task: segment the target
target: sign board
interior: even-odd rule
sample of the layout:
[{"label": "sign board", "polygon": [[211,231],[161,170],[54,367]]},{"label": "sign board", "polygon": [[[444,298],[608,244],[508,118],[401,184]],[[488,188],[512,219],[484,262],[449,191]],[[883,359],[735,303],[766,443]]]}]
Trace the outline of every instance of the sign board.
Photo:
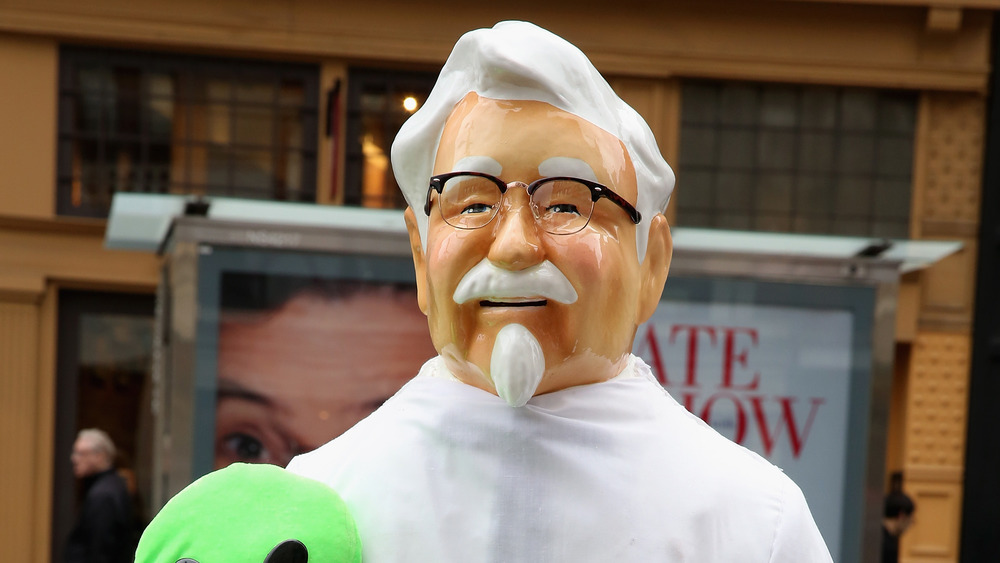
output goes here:
[{"label": "sign board", "polygon": [[[868,400],[871,377],[871,309],[875,291],[863,288],[827,288],[720,278],[705,280],[676,277],[669,280],[665,297],[651,319],[637,331],[634,352],[643,358],[671,396],[726,437],[750,449],[783,469],[802,489],[835,560],[849,560],[840,556],[845,539],[856,545],[859,520],[851,507],[862,501],[866,451],[865,440],[850,440],[861,423],[867,431],[867,417],[852,421],[852,413]],[[712,295],[697,296],[699,284],[711,289]]]}]

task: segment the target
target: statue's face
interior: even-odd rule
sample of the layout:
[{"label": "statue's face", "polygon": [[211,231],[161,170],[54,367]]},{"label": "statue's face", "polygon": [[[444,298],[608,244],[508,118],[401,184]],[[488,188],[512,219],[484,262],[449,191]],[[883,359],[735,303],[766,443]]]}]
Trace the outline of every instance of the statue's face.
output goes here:
[{"label": "statue's face", "polygon": [[[544,373],[534,395],[616,376],[625,365],[640,318],[641,268],[636,248],[636,226],[623,209],[606,199],[597,200],[590,222],[581,231],[567,235],[553,235],[538,227],[529,205],[529,198],[523,186],[509,186],[498,214],[486,227],[463,231],[444,222],[434,199],[429,213],[426,252],[415,249],[420,306],[428,316],[432,340],[453,374],[465,382],[494,392],[490,363],[499,330],[518,323],[534,336],[544,356]],[[434,174],[456,171],[487,172],[507,182],[529,183],[542,177],[571,176],[597,181],[636,205],[636,173],[624,145],[612,134],[579,117],[540,101],[499,101],[470,93],[457,105],[446,124],[436,158]],[[576,301],[542,300],[531,294],[492,300],[486,296],[459,303],[455,299],[456,288],[467,273],[484,260],[500,269],[518,273],[549,260],[576,292]]]}]

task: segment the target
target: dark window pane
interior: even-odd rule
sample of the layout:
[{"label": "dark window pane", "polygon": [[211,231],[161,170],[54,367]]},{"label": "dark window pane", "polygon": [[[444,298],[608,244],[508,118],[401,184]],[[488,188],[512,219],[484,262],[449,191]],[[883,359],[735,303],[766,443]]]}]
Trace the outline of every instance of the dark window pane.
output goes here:
[{"label": "dark window pane", "polygon": [[701,212],[694,212],[686,213],[683,218],[679,218],[680,224],[686,227],[692,227],[707,228],[716,227],[713,221],[717,215],[706,213],[699,213]]},{"label": "dark window pane", "polygon": [[[197,193],[214,193],[220,195],[233,195],[236,188],[232,173],[235,166],[233,162],[234,148],[227,146],[210,146],[195,149],[191,151],[191,179],[193,191]],[[233,188],[227,190],[227,186]]]},{"label": "dark window pane", "polygon": [[380,114],[385,111],[386,101],[386,97],[383,91],[379,90],[380,91],[373,91],[369,90],[361,93],[359,106],[361,111],[365,113]]},{"label": "dark window pane", "polygon": [[73,159],[70,174],[72,178],[72,200],[78,205],[97,205],[101,203],[100,194],[110,188],[104,170],[103,162],[104,146],[96,140],[82,139],[73,148]]},{"label": "dark window pane", "polygon": [[776,170],[774,169],[787,170],[794,166],[796,155],[797,134],[792,131],[764,129],[759,133],[757,147],[757,166],[763,169]]},{"label": "dark window pane", "polygon": [[[298,193],[302,191],[301,181],[303,164],[303,158],[302,154],[296,151],[288,151],[281,155],[276,171],[275,179],[279,186],[292,193]],[[298,197],[290,197],[287,199],[298,200]]]},{"label": "dark window pane", "polygon": [[235,85],[236,101],[240,103],[255,103],[265,105],[270,105],[275,102],[276,92],[276,86],[273,82],[242,81]]},{"label": "dark window pane", "polygon": [[189,162],[190,152],[187,145],[173,145],[170,152],[169,167],[169,180],[170,186],[169,193],[186,193],[191,181],[190,167]]},{"label": "dark window pane", "polygon": [[877,171],[880,176],[907,177],[912,173],[913,157],[913,137],[884,137],[879,139],[877,147],[878,153]]},{"label": "dark window pane", "polygon": [[81,65],[77,70],[75,88],[82,94],[86,96],[100,96],[106,93],[110,96],[111,69],[105,66]]},{"label": "dark window pane", "polygon": [[723,123],[735,125],[754,125],[758,118],[757,91],[753,86],[737,83],[726,83],[722,88],[720,106],[720,119]]},{"label": "dark window pane", "polygon": [[796,90],[790,87],[772,87],[763,90],[761,98],[761,110],[760,123],[766,127],[791,128],[798,126],[798,98]]},{"label": "dark window pane", "polygon": [[857,234],[863,232],[870,232],[870,227],[869,222],[848,217],[842,217],[834,221],[831,227],[831,234],[848,236]]},{"label": "dark window pane", "polygon": [[872,191],[873,187],[870,178],[862,177],[840,177],[835,184],[835,196],[833,201],[835,212],[838,216],[852,218],[867,217],[870,213],[870,205],[872,198]]},{"label": "dark window pane", "polygon": [[835,154],[835,135],[827,133],[815,133],[803,132],[798,140],[799,158],[799,168],[804,171],[813,172],[828,172],[832,170]]},{"label": "dark window pane", "polygon": [[777,214],[763,214],[756,216],[756,221],[755,230],[771,232],[789,232],[792,230],[791,219],[787,215]]},{"label": "dark window pane", "polygon": [[737,213],[721,213],[716,216],[715,220],[707,225],[717,228],[733,230],[751,230],[754,228],[752,224],[752,216],[745,213],[735,214]]},{"label": "dark window pane", "polygon": [[175,135],[174,125],[177,121],[175,114],[175,105],[173,99],[168,97],[151,98],[148,102],[145,108],[146,118],[145,116],[147,132],[150,138],[161,141],[167,141]]},{"label": "dark window pane", "polygon": [[117,68],[114,73],[112,86],[113,90],[113,101],[110,107],[112,119],[111,129],[121,135],[132,135],[137,137],[140,132],[141,106],[142,102],[141,95],[141,76],[136,68]]},{"label": "dark window pane", "polygon": [[148,161],[144,169],[145,178],[144,182],[147,192],[156,193],[164,193],[169,192],[170,178],[170,162],[172,161],[171,146],[168,144],[150,144],[148,148]]},{"label": "dark window pane", "polygon": [[138,191],[138,169],[141,165],[140,147],[138,143],[118,142],[110,142],[107,149],[109,157],[108,173],[111,178],[112,191]]},{"label": "dark window pane", "polygon": [[692,170],[687,172],[679,179],[677,188],[678,198],[684,199],[684,209],[698,211],[696,210],[711,209],[713,202],[713,180],[715,176],[714,173],[696,170]]},{"label": "dark window pane", "polygon": [[792,209],[793,176],[789,174],[773,173],[761,173],[757,178],[755,193],[755,209],[760,212],[768,213],[779,212],[787,216]]},{"label": "dark window pane", "polygon": [[912,134],[915,130],[916,124],[916,114],[913,110],[912,99],[908,96],[899,96],[886,94],[880,99],[878,125],[879,130],[886,133]]},{"label": "dark window pane", "polygon": [[74,85],[74,92],[67,94],[76,98],[76,123],[77,131],[84,132],[92,132],[101,131],[102,123],[108,119],[106,115],[111,113],[113,102],[110,84],[112,75],[108,69],[85,68],[80,70],[76,75],[77,81]]},{"label": "dark window pane", "polygon": [[272,145],[276,121],[272,107],[254,107],[237,107],[233,116],[235,122],[233,129],[233,142],[238,145],[252,145],[260,147],[268,147]]},{"label": "dark window pane", "polygon": [[692,125],[684,127],[682,135],[686,142],[680,149],[680,166],[711,166],[716,160],[716,131],[714,127]]},{"label": "dark window pane", "polygon": [[744,130],[726,129],[719,132],[718,166],[723,169],[746,169],[752,167],[754,163],[756,148],[756,136],[752,130]]},{"label": "dark window pane", "polygon": [[813,215],[801,215],[793,218],[792,232],[799,233],[829,233],[832,229],[832,222],[828,217]]},{"label": "dark window pane", "polygon": [[214,78],[204,77],[204,81],[198,80],[196,88],[196,93],[194,98],[200,100],[206,100],[210,102],[219,102],[228,104],[234,101],[235,96],[233,85],[231,80],[223,78]]},{"label": "dark window pane", "polygon": [[881,221],[873,225],[873,229],[872,236],[886,238],[907,238],[909,231],[909,224],[905,221],[897,221],[893,222],[887,221]]},{"label": "dark window pane", "polygon": [[151,72],[147,75],[147,82],[148,94],[151,99],[165,99],[172,100],[175,96],[175,79],[173,75],[165,73]]},{"label": "dark window pane", "polygon": [[911,196],[909,183],[904,181],[878,180],[874,186],[873,214],[878,219],[898,220],[904,223],[908,221],[910,214]]},{"label": "dark window pane", "polygon": [[305,104],[305,89],[301,82],[289,80],[284,80],[279,84],[278,97],[278,106],[285,107],[297,108]]},{"label": "dark window pane", "polygon": [[840,106],[841,114],[841,126],[844,130],[853,131],[869,131],[875,129],[877,95],[875,91],[867,90],[846,90],[842,93]]},{"label": "dark window pane", "polygon": [[272,186],[273,172],[272,153],[268,151],[234,149],[233,153],[234,167],[234,182],[238,189],[258,190],[263,193]]},{"label": "dark window pane", "polygon": [[835,128],[837,119],[837,90],[830,88],[809,87],[802,90],[802,126],[807,129],[831,130]]},{"label": "dark window pane", "polygon": [[315,127],[315,122],[311,119],[304,121],[300,116],[298,111],[294,109],[280,109],[276,125],[278,131],[276,140],[278,144],[278,149],[297,149],[302,148],[303,127],[310,126]]},{"label": "dark window pane", "polygon": [[724,211],[738,211],[745,214],[751,214],[755,188],[754,183],[754,174],[747,172],[728,172],[720,171],[717,176],[717,183],[715,193],[715,204],[718,209]]},{"label": "dark window pane", "polygon": [[684,90],[684,101],[683,118],[685,124],[700,125],[711,125],[716,122],[718,110],[717,108],[719,95],[718,88],[694,84]]},{"label": "dark window pane", "polygon": [[186,134],[187,140],[201,143],[208,142],[219,144],[228,144],[232,142],[232,127],[231,114],[234,109],[230,106],[222,103],[208,104],[196,103],[187,106],[187,110],[182,118],[186,126],[184,130]]},{"label": "dark window pane", "polygon": [[875,159],[875,145],[873,137],[867,135],[845,134],[840,139],[837,150],[838,154],[837,165],[839,173],[852,175],[863,174],[873,174]]},{"label": "dark window pane", "polygon": [[[802,215],[811,217],[828,216],[832,214],[832,206],[834,190],[834,185],[831,177],[827,175],[802,174],[797,177],[795,199],[797,208]],[[805,231],[809,232],[824,232],[822,231]]]}]

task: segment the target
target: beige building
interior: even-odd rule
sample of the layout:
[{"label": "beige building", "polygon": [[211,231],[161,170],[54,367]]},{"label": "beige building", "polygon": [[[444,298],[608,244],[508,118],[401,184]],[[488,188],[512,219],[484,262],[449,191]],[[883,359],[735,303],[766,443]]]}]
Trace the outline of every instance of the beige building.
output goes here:
[{"label": "beige building", "polygon": [[398,205],[386,159],[393,132],[407,113],[398,104],[411,95],[418,104],[460,33],[504,19],[529,19],[565,37],[584,50],[620,93],[648,120],[679,180],[669,219],[677,225],[900,238],[962,241],[965,249],[925,271],[905,276],[900,292],[886,468],[905,473],[905,488],[920,506],[917,525],[903,537],[902,561],[957,562],[961,527],[967,398],[988,79],[991,72],[991,28],[998,0],[718,0],[649,2],[625,0],[595,8],[561,0],[494,5],[430,1],[415,3],[374,0],[361,4],[272,0],[215,2],[4,0],[0,2],[0,430],[1,543],[11,561],[47,561],[65,528],[67,444],[80,425],[106,424],[127,456],[141,457],[144,445],[142,401],[152,341],[153,294],[160,279],[157,256],[103,248],[110,195],[114,190],[218,195],[380,207]]}]

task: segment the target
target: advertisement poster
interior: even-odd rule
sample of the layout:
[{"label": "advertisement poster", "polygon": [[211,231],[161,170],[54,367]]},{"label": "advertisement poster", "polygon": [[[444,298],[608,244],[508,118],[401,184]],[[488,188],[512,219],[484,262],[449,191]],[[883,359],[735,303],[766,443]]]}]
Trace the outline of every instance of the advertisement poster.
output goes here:
[{"label": "advertisement poster", "polygon": [[337,437],[376,410],[418,372],[423,363],[435,355],[424,314],[418,308],[412,261],[409,257],[300,252],[266,249],[202,246],[199,252],[197,283],[197,331],[192,378],[173,376],[174,402],[192,405],[190,477],[178,472],[178,481],[189,480],[238,461],[286,466],[293,457],[317,448]]},{"label": "advertisement poster", "polygon": [[683,302],[664,300],[651,319],[637,330],[634,352],[646,362],[671,396],[728,438],[752,450],[783,469],[803,490],[819,527],[837,561],[840,547],[848,453],[849,408],[852,360],[852,313],[846,310],[784,307],[767,305]]},{"label": "advertisement poster", "polygon": [[403,283],[381,283],[346,280],[229,272],[222,275],[220,302],[214,460],[216,469],[237,461],[269,463],[284,466],[296,455],[309,451],[331,440],[374,411],[418,371],[421,365],[434,355],[424,316],[417,306],[414,285]]}]

